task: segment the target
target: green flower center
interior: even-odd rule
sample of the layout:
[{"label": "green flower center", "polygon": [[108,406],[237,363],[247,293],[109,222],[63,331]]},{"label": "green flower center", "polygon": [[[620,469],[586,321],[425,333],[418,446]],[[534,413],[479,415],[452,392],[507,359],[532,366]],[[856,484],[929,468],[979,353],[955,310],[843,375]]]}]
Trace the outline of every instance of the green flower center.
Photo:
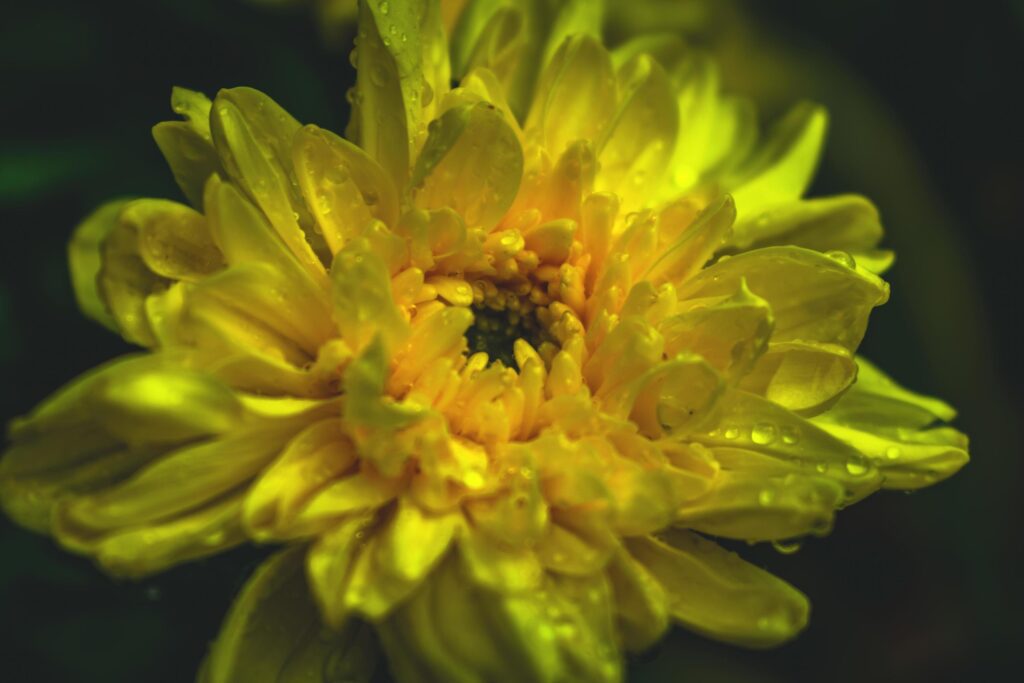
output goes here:
[{"label": "green flower center", "polygon": [[487,353],[491,364],[498,361],[506,366],[519,370],[514,353],[514,345],[517,339],[523,339],[536,349],[544,339],[541,326],[533,312],[524,314],[513,310],[497,310],[483,305],[471,307],[474,317],[474,323],[466,332],[469,354],[481,352]]}]

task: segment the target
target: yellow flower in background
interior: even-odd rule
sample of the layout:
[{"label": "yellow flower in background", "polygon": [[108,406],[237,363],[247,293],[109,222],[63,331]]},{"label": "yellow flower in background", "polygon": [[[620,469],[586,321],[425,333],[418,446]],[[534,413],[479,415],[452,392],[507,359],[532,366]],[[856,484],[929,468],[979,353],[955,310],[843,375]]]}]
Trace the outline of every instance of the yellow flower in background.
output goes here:
[{"label": "yellow flower in background", "polygon": [[121,575],[140,576],[249,541],[289,545],[257,571],[235,603],[200,676],[204,682],[362,679],[371,675],[376,640],[399,681],[621,680],[623,654],[656,643],[672,621],[713,638],[755,647],[778,645],[805,627],[809,604],[798,590],[709,541],[708,537],[780,542],[829,532],[836,510],[884,488],[918,489],[952,474],[967,461],[965,436],[934,422],[953,419],[948,405],[904,390],[856,354],[872,308],[888,298],[878,212],[861,196],[801,199],[813,174],[827,123],[821,107],[800,103],[760,143],[751,107],[719,92],[714,64],[670,40],[641,38],[610,52],[600,43],[597,2],[537,3],[547,14],[473,0],[466,3],[374,2],[360,6],[349,139],[296,121],[270,98],[246,87],[220,91],[215,99],[177,88],[171,103],[184,120],[157,124],[153,133],[190,205],[156,199],[122,200],[102,206],[79,227],[69,249],[73,280],[82,310],[146,349],[87,373],[10,427],[11,445],[0,464],[0,497],[9,516]]}]

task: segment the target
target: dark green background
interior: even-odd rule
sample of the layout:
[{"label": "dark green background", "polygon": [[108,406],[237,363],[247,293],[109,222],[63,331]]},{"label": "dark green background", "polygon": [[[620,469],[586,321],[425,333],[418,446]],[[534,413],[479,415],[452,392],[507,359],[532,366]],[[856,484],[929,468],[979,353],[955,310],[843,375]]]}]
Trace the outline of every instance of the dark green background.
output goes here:
[{"label": "dark green background", "polygon": [[[877,200],[899,260],[889,275],[893,300],[874,315],[863,351],[913,388],[942,396],[962,409],[957,425],[972,436],[973,462],[953,480],[912,495],[881,493],[842,513],[831,537],[810,541],[792,557],[758,547],[743,552],[806,591],[815,606],[810,627],[795,643],[767,653],[725,647],[679,631],[631,664],[634,681],[935,681],[990,680],[1021,653],[1021,448],[1022,364],[1017,363],[1024,206],[1024,111],[1019,98],[1024,52],[1024,2],[931,3],[805,0],[791,3],[757,3],[737,41],[722,41],[733,29],[713,26],[709,47],[724,50],[726,81],[757,96],[770,115],[801,94],[821,99],[834,113],[829,147],[814,193],[859,191]],[[340,130],[346,121],[344,93],[354,77],[344,53],[324,48],[307,13],[269,11],[233,1],[196,0],[98,1],[5,2],[0,39],[3,126],[0,130],[0,418],[24,413],[61,383],[127,347],[76,312],[66,272],[65,245],[75,223],[98,202],[116,195],[180,196],[148,133],[151,124],[170,117],[168,98],[172,84],[214,93],[220,86],[251,85],[269,93],[301,120]],[[189,681],[228,604],[262,552],[249,550],[186,566],[141,583],[111,581],[85,561],[0,520],[0,681]],[[788,86],[771,77],[781,71],[793,76]]]}]

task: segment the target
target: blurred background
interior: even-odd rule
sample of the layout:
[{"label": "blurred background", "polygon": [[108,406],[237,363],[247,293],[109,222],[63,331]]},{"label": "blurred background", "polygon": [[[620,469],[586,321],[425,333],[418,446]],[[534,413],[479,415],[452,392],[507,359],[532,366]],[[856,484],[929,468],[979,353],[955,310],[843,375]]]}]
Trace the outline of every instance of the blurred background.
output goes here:
[{"label": "blurred background", "polygon": [[[743,555],[789,580],[810,596],[814,608],[810,627],[797,641],[774,651],[754,652],[719,645],[677,629],[656,649],[630,661],[631,681],[988,681],[1021,656],[1023,589],[1021,409],[1024,405],[1024,363],[1017,362],[1024,227],[1024,107],[1020,93],[1024,51],[1024,2],[1018,0],[942,3],[847,0],[756,3],[640,0],[650,12],[612,12],[607,30],[612,39],[650,27],[678,31],[719,56],[727,88],[754,96],[768,121],[800,97],[822,101],[833,115],[828,146],[812,195],[854,191],[870,196],[880,208],[897,264],[887,275],[894,295],[874,316],[862,352],[913,389],[943,397],[961,410],[956,425],[972,437],[972,463],[950,481],[912,495],[881,493],[841,513],[831,536],[806,542],[797,554],[782,556],[768,547],[742,548]],[[22,414],[71,377],[129,348],[76,311],[66,268],[65,245],[76,222],[107,197],[133,195],[179,198],[179,193],[149,134],[150,125],[168,118],[170,86],[181,85],[213,94],[220,86],[251,85],[268,93],[300,120],[340,131],[348,118],[344,92],[354,82],[343,29],[319,30],[309,9],[235,0],[54,1],[6,3],[0,36],[4,91],[0,135],[0,208],[4,241],[0,251],[0,419]],[[11,682],[189,682],[235,593],[264,552],[250,549],[182,567],[144,582],[114,582],[85,561],[0,520],[0,679]]]}]

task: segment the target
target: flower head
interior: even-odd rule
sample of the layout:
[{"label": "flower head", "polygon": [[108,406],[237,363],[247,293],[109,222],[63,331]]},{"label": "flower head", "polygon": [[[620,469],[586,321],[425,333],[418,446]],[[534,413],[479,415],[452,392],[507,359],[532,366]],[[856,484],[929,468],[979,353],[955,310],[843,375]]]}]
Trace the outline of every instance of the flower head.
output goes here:
[{"label": "flower head", "polygon": [[[71,244],[72,274],[82,309],[146,350],[87,373],[10,428],[12,444],[0,466],[0,494],[9,515],[119,574],[141,575],[248,541],[292,544],[257,573],[235,605],[203,674],[210,681],[245,680],[252,667],[301,673],[328,660],[351,675],[366,669],[360,620],[372,625],[399,680],[619,680],[622,651],[647,648],[674,620],[708,636],[750,646],[774,646],[803,629],[809,608],[803,594],[706,538],[778,541],[829,531],[836,510],[881,488],[917,488],[954,473],[967,459],[963,435],[931,423],[954,416],[946,404],[904,390],[855,354],[872,308],[888,298],[877,211],[860,196],[803,200],[826,128],[821,107],[799,104],[758,146],[747,103],[720,95],[713,65],[699,55],[640,39],[610,53],[595,36],[597,20],[588,3],[567,3],[544,24],[527,23],[519,10],[471,2],[461,14],[443,13],[435,3],[374,2],[361,5],[349,139],[298,122],[264,94],[243,87],[221,91],[215,99],[177,88],[171,102],[185,120],[157,124],[153,133],[190,205],[148,199],[113,202],[86,219]],[[253,623],[286,623],[275,636],[253,635]],[[324,620],[326,637],[307,626]]]}]

